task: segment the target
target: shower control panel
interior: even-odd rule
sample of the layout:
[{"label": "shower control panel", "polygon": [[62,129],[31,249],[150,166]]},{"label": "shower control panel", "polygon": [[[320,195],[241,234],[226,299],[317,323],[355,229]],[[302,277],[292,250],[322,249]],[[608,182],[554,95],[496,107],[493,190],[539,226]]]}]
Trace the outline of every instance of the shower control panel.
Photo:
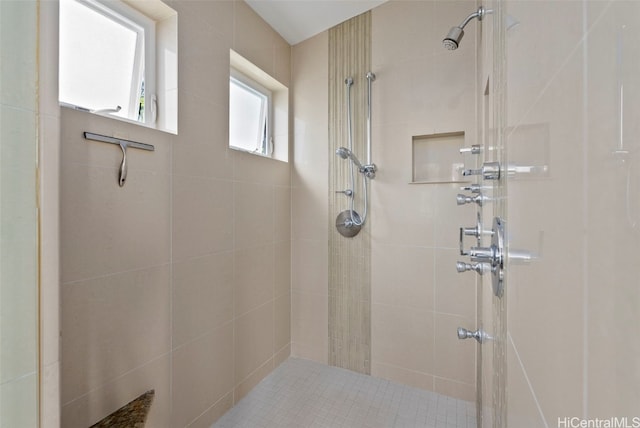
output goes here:
[{"label": "shower control panel", "polygon": [[466,252],[463,247],[463,239],[465,235],[470,235],[478,237],[482,234],[479,223],[475,228],[460,228],[460,254],[464,256],[470,256],[471,264],[461,262],[457,262],[456,267],[458,272],[464,272],[473,270],[482,275],[486,271],[492,273],[492,286],[495,297],[502,297],[503,293],[504,263],[505,254],[504,243],[504,221],[499,217],[494,217],[491,235],[492,238],[490,247],[482,247],[480,246],[472,247]]}]

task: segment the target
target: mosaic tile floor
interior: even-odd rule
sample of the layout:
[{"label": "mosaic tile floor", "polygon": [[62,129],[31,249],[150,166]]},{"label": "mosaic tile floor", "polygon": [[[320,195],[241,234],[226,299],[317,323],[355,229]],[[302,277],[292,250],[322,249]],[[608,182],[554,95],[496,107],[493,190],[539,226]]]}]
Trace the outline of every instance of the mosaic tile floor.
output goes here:
[{"label": "mosaic tile floor", "polygon": [[270,374],[233,408],[217,421],[211,428],[410,428],[476,428],[475,404],[384,380],[305,360],[290,358]]}]

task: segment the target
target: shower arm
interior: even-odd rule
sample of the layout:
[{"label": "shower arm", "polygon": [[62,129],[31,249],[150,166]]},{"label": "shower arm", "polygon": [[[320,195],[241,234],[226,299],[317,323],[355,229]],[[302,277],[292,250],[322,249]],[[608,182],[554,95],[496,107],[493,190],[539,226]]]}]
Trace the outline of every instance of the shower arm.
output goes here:
[{"label": "shower arm", "polygon": [[476,17],[478,21],[482,21],[483,18],[485,14],[489,14],[493,12],[493,10],[487,9],[486,9],[482,6],[480,6],[477,11],[469,15],[462,23],[458,28],[463,29],[464,29],[467,24]]}]

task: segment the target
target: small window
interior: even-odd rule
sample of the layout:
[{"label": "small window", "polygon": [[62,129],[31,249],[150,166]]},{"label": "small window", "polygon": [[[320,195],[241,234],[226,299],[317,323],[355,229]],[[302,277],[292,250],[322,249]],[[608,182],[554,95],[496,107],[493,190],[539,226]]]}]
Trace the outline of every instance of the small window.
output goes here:
[{"label": "small window", "polygon": [[[128,4],[124,1],[114,0],[60,0],[59,35],[60,39],[59,60],[59,101],[64,106],[132,121],[171,131],[177,131],[177,125],[173,116],[177,116],[176,108],[170,104],[176,103],[175,96],[170,92],[177,87],[177,82],[169,82],[166,78],[156,82],[156,64],[177,68],[175,61],[167,66],[166,52],[176,53],[177,45],[167,34],[177,37],[177,13],[158,0]],[[160,76],[175,76],[176,72],[160,69]],[[141,12],[146,6],[155,11],[155,16]],[[157,50],[161,54],[156,60]],[[156,47],[156,36],[159,41]]]},{"label": "small window", "polygon": [[234,51],[230,49],[229,105],[229,148],[271,158],[281,161],[288,161],[289,109],[289,95],[288,88],[255,65]]},{"label": "small window", "polygon": [[230,79],[230,114],[229,142],[230,146],[237,149],[268,156],[272,154],[272,144],[273,140],[271,135],[272,125],[272,92],[250,78],[236,70],[232,68]]}]

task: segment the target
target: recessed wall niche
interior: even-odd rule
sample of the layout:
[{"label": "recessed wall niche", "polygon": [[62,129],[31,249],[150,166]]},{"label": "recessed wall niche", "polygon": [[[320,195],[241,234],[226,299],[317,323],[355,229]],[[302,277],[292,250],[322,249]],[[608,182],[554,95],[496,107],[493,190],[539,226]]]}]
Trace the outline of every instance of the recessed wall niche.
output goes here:
[{"label": "recessed wall niche", "polygon": [[451,183],[468,181],[462,175],[465,163],[465,159],[459,150],[465,146],[465,132],[452,132],[415,136],[412,137],[412,183]]}]

